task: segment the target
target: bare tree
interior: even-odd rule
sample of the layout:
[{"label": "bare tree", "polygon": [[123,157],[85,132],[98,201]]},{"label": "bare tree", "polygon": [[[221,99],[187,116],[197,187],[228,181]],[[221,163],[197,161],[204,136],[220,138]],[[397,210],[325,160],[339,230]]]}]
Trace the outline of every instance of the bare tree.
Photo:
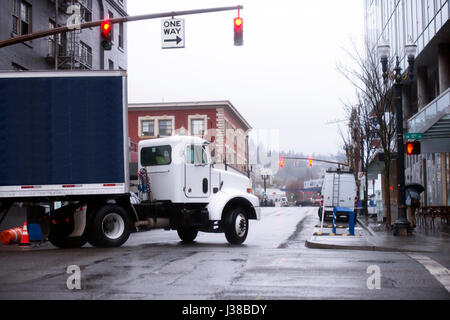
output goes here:
[{"label": "bare tree", "polygon": [[391,83],[385,83],[379,68],[379,64],[376,50],[366,40],[365,45],[365,52],[362,54],[355,49],[351,52],[347,51],[349,55],[354,63],[354,67],[347,67],[342,65],[338,65],[338,70],[351,84],[355,86],[357,93],[361,134],[365,150],[363,160],[366,176],[367,178],[367,167],[376,151],[375,141],[379,140],[379,147],[383,153],[384,169],[383,174],[385,183],[384,186],[384,199],[386,218],[386,228],[391,229],[391,223],[390,190],[389,191],[390,181],[391,162],[395,148],[395,118],[393,114],[394,107],[393,98],[393,93]]}]

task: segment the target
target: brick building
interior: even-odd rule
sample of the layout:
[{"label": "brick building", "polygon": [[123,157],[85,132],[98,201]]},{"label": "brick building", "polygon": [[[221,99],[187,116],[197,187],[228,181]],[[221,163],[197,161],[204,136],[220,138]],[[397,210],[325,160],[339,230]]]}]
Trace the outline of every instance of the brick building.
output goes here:
[{"label": "brick building", "polygon": [[211,142],[211,155],[216,164],[216,168],[229,167],[236,169],[241,172],[247,173],[248,167],[248,134],[251,129],[249,124],[229,101],[208,101],[203,102],[157,103],[144,103],[130,104],[128,109],[129,135],[132,143],[137,143],[141,140],[174,135],[190,135],[202,137]]},{"label": "brick building", "polygon": [[[113,28],[112,50],[106,52],[101,46],[101,36],[99,27],[72,31],[54,36],[36,39],[2,48],[0,52],[0,70],[37,70],[82,69],[94,70],[117,69],[127,70],[126,24],[115,24]],[[74,5],[80,8],[81,23],[98,20],[102,20],[108,16],[112,18],[127,16],[127,0],[1,0],[0,5],[0,39],[4,40],[35,32],[51,29],[57,26],[66,26],[68,19],[74,14],[67,11],[70,6]]]}]

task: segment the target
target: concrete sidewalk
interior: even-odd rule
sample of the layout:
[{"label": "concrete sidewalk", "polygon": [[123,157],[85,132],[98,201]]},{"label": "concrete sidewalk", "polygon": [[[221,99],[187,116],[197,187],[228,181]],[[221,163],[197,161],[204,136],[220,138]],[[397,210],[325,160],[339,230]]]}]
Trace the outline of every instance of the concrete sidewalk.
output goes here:
[{"label": "concrete sidewalk", "polygon": [[[444,237],[434,237],[423,235],[417,232],[407,237],[394,237],[391,232],[376,232],[361,219],[358,219],[357,225],[355,229],[355,236],[343,236],[313,235],[321,231],[319,227],[315,227],[312,237],[304,243],[307,248],[334,249],[385,251],[408,252],[445,252],[450,253],[450,242],[448,238]],[[337,234],[348,233],[348,228],[337,230]],[[322,232],[327,233],[332,232],[332,229],[324,228]]]}]

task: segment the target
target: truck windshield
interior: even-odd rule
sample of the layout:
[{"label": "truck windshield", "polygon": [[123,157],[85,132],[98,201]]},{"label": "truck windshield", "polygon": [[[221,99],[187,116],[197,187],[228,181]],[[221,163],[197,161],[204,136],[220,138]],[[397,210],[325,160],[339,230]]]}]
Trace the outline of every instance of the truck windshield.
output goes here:
[{"label": "truck windshield", "polygon": [[155,146],[151,147],[141,148],[141,166],[152,166],[169,165],[171,162],[171,146]]}]

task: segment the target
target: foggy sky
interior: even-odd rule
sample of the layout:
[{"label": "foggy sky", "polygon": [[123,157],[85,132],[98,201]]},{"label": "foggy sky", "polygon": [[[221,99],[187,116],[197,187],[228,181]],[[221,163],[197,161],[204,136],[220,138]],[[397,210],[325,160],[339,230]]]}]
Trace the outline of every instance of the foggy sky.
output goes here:
[{"label": "foggy sky", "polygon": [[[128,23],[128,50],[129,98],[130,103],[141,102],[168,102],[229,100],[255,129],[279,129],[281,150],[293,150],[298,152],[327,154],[339,152],[341,143],[336,124],[326,125],[327,121],[345,119],[342,101],[353,101],[355,89],[337,71],[337,63],[351,63],[343,48],[352,48],[352,42],[361,45],[363,34],[363,0],[324,1],[286,0],[238,0],[234,1],[176,0],[128,0],[128,11],[129,15],[239,5],[245,6],[240,14],[244,21],[244,46],[236,47],[233,43],[233,20],[237,15],[237,11],[232,11],[185,16],[185,49],[161,49],[161,19]],[[342,129],[346,123],[340,123]]]}]

